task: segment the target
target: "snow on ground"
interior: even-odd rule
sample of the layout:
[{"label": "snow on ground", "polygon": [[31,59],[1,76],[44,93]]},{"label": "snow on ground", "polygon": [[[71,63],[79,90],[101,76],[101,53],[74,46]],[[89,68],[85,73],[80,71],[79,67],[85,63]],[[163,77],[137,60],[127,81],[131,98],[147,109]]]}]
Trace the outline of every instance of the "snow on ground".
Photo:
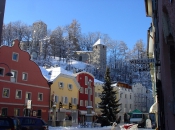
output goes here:
[{"label": "snow on ground", "polygon": [[[111,126],[106,126],[108,127],[99,127],[91,128],[87,128],[73,127],[49,127],[49,130],[93,130],[91,129],[96,130],[111,130]],[[140,130],[153,130],[153,129],[139,128],[137,129]],[[121,130],[118,125],[115,130]]]}]

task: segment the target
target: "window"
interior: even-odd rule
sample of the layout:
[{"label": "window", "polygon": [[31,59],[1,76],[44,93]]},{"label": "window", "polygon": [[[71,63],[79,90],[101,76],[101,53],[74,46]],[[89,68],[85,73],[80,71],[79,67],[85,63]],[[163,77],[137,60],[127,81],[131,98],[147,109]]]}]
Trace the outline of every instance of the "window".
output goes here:
[{"label": "window", "polygon": [[31,100],[31,93],[29,92],[26,93],[26,98],[27,100]]},{"label": "window", "polygon": [[85,76],[85,85],[88,85],[88,78],[89,77]]},{"label": "window", "polygon": [[64,86],[63,82],[59,82],[59,88],[63,88]]},{"label": "window", "polygon": [[72,104],[76,105],[77,103],[77,98],[72,98]]},{"label": "window", "polygon": [[131,100],[131,96],[130,94],[130,98]]},{"label": "window", "polygon": [[9,98],[10,92],[11,91],[7,88],[4,88],[3,91],[2,96],[5,98]]},{"label": "window", "polygon": [[63,104],[67,104],[68,102],[68,97],[63,97]]},{"label": "window", "polygon": [[68,89],[71,90],[72,90],[73,87],[72,84],[68,84]]},{"label": "window", "polygon": [[125,98],[127,98],[127,94],[125,94]]},{"label": "window", "polygon": [[85,94],[88,94],[88,88],[85,88]]},{"label": "window", "polygon": [[21,99],[22,95],[22,91],[20,90],[16,90],[16,97],[17,99]]},{"label": "window", "polygon": [[85,101],[85,106],[89,105],[88,104],[88,101],[86,99]]},{"label": "window", "polygon": [[14,116],[19,116],[20,114],[20,109],[16,108],[14,110]]},{"label": "window", "polygon": [[120,98],[122,98],[122,92],[120,95]]},{"label": "window", "polygon": [[0,68],[0,76],[4,76],[4,68]]},{"label": "window", "polygon": [[42,101],[43,99],[43,94],[42,93],[38,93],[38,101]]},{"label": "window", "polygon": [[80,100],[80,106],[83,106],[83,100]]},{"label": "window", "polygon": [[27,81],[28,75],[27,73],[22,73],[22,80],[23,80]]},{"label": "window", "polygon": [[80,89],[80,93],[84,93],[84,88],[82,86]]},{"label": "window", "polygon": [[58,103],[59,102],[58,98],[59,100],[58,96],[53,97],[55,98],[55,102]]},{"label": "window", "polygon": [[18,61],[19,54],[14,52],[13,51],[12,58],[13,61]]},{"label": "window", "polygon": [[132,104],[130,104],[130,110],[132,108]]},{"label": "window", "polygon": [[6,108],[2,108],[2,111],[1,115],[3,116],[7,116],[8,109]]},{"label": "window", "polygon": [[120,106],[121,110],[122,108],[122,103]]},{"label": "window", "polygon": [[11,82],[16,82],[17,80],[17,71],[11,71],[11,72],[13,76],[11,76]]}]

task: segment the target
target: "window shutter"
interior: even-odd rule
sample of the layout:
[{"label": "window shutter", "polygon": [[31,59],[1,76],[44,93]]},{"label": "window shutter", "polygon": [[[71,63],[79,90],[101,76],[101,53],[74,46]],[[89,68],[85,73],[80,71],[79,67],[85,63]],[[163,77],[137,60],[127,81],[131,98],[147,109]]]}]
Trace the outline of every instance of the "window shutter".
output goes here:
[{"label": "window shutter", "polygon": [[77,106],[77,98],[75,98],[75,103]]},{"label": "window shutter", "polygon": [[74,104],[74,101],[73,103],[74,99],[75,98],[71,98],[71,103]]}]

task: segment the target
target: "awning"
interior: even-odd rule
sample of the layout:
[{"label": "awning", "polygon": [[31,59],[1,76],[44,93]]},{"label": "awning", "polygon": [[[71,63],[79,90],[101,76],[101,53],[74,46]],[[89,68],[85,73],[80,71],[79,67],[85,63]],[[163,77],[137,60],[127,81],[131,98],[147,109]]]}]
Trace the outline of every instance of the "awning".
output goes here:
[{"label": "awning", "polygon": [[[87,111],[79,110],[79,114],[82,115],[86,115],[87,113]],[[95,115],[95,113],[96,112],[92,111],[92,114]]]},{"label": "awning", "polygon": [[157,102],[156,102],[150,107],[150,111],[148,112],[153,113],[158,112],[157,109]]}]

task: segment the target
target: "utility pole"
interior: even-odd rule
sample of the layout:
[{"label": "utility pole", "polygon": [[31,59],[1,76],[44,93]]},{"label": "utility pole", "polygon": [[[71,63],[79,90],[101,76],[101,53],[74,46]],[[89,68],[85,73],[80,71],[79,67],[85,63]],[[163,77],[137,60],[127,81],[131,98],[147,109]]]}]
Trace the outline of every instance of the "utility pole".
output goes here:
[{"label": "utility pole", "polygon": [[0,46],[2,42],[1,43],[2,38],[1,40],[2,36],[2,29],[3,25],[4,13],[6,0],[0,0]]}]

